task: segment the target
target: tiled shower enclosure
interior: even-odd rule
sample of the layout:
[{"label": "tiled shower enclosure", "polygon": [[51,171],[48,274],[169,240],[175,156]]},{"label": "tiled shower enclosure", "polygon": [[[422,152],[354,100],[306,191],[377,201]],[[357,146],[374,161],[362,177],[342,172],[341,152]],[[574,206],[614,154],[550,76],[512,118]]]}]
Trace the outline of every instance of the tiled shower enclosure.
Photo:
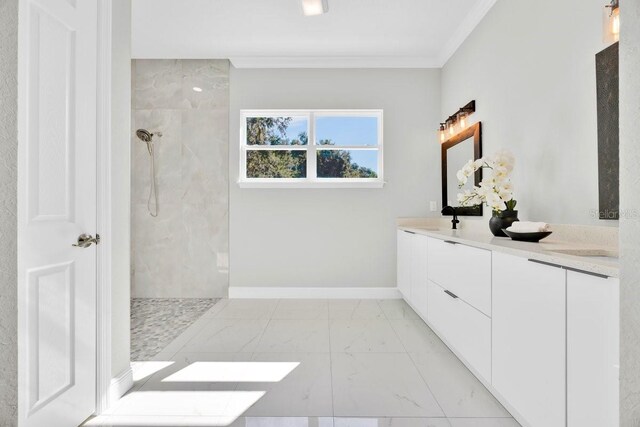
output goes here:
[{"label": "tiled shower enclosure", "polygon": [[[229,62],[225,60],[134,60],[132,64],[133,105],[132,156],[132,297],[145,298],[203,298],[226,297],[228,288],[228,166]],[[162,133],[161,137],[154,137],[157,188],[159,209],[157,217],[152,217],[147,210],[150,181],[150,154],[145,143],[136,137],[135,130],[141,128]]]}]

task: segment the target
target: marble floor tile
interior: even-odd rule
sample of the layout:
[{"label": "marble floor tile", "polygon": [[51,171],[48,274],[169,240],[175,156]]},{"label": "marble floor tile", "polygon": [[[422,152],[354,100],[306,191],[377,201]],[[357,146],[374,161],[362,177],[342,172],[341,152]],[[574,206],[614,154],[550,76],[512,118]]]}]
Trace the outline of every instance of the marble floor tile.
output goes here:
[{"label": "marble floor tile", "polygon": [[432,392],[447,417],[512,417],[508,412],[452,352],[432,352],[428,353],[411,353],[410,356]]},{"label": "marble floor tile", "polygon": [[389,417],[385,418],[361,417],[336,417],[334,420],[334,427],[452,427],[446,418],[427,418]]},{"label": "marble floor tile", "polygon": [[231,425],[228,427],[333,427],[333,423],[334,421],[332,417],[308,417],[304,416],[298,417],[250,417],[248,416],[239,418]]},{"label": "marble floor tile", "polygon": [[415,312],[404,300],[398,299],[389,299],[387,300],[380,300],[378,301],[381,308],[385,314],[388,319],[420,318]]},{"label": "marble floor tile", "polygon": [[120,401],[111,416],[150,417],[158,418],[165,417],[185,417],[197,415],[207,417],[215,417],[226,418],[231,421],[240,416],[253,404],[263,396],[264,392],[258,391],[154,391],[146,390],[126,394]]},{"label": "marble floor tile", "polygon": [[333,416],[331,373],[331,362],[329,353],[254,353],[252,360],[256,362],[275,362],[296,363],[297,365],[288,375],[278,382],[247,382],[238,384],[238,390],[257,390],[266,391],[265,395],[259,400],[246,412],[246,416],[291,417],[318,416]]},{"label": "marble floor tile", "polygon": [[520,426],[422,320],[402,301],[315,300],[224,300],[214,305],[155,356],[134,365],[135,385],[107,414],[89,420],[85,425],[154,427],[167,426],[251,427],[518,427]]},{"label": "marble floor tile", "polygon": [[404,347],[387,319],[334,319],[330,321],[331,352],[337,352],[355,353],[366,352],[405,352]]},{"label": "marble floor tile", "polygon": [[408,352],[450,352],[447,346],[442,341],[421,318],[401,318],[399,319],[390,319],[390,323],[401,341]]},{"label": "marble floor tile", "polygon": [[515,419],[511,418],[450,418],[449,421],[452,427],[522,427]]},{"label": "marble floor tile", "polygon": [[363,300],[347,299],[345,300],[329,300],[328,302],[330,319],[367,319],[384,318],[386,317],[377,300]]},{"label": "marble floor tile", "polygon": [[444,417],[442,411],[408,355],[403,353],[332,353],[332,375],[334,399],[334,416],[429,417]]},{"label": "marble floor tile", "polygon": [[217,318],[226,319],[269,319],[272,315],[278,303],[278,299],[233,299],[228,301],[224,308],[214,316]]},{"label": "marble floor tile", "polygon": [[277,319],[271,319],[262,336],[258,345],[255,350],[257,352],[274,352],[278,353],[287,352],[299,352],[326,353],[330,351],[329,330],[328,319],[307,319],[303,320]]},{"label": "marble floor tile", "polygon": [[272,319],[328,319],[328,301],[319,299],[313,300],[281,299],[272,315]]},{"label": "marble floor tile", "polygon": [[169,416],[165,415],[161,416],[145,415],[120,415],[108,416],[102,415],[86,421],[82,426],[117,427],[214,427],[226,427],[237,419],[236,417],[226,416],[202,416],[198,415],[184,416]]},{"label": "marble floor tile", "polygon": [[180,352],[253,352],[255,349],[269,321],[257,319],[231,319],[215,317],[187,342]]}]

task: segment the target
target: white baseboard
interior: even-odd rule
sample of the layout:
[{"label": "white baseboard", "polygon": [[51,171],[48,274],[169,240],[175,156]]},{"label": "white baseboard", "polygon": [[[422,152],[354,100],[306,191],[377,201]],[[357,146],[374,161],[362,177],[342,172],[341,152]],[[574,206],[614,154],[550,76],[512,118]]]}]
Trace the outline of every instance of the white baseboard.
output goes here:
[{"label": "white baseboard", "polygon": [[119,375],[111,380],[110,389],[109,391],[110,395],[110,404],[111,406],[115,403],[129,390],[133,387],[133,372],[131,366]]},{"label": "white baseboard", "polygon": [[345,287],[341,288],[335,287],[229,287],[229,299],[245,299],[249,298],[264,299],[275,299],[279,298],[284,299],[400,299],[401,295],[396,287]]}]

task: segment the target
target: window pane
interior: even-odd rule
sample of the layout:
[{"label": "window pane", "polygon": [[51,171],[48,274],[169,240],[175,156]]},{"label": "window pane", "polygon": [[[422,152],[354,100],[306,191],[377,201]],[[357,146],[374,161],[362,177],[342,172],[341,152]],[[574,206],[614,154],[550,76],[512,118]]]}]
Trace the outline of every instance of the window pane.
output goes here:
[{"label": "window pane", "polygon": [[287,151],[247,150],[247,178],[306,178],[306,151]]},{"label": "window pane", "polygon": [[247,145],[306,145],[308,140],[308,120],[306,116],[283,116],[279,117],[247,117],[246,124]]},{"label": "window pane", "polygon": [[316,118],[316,140],[318,145],[355,146],[378,146],[378,117],[367,117],[321,116]]},{"label": "window pane", "polygon": [[318,178],[378,178],[378,150],[327,150],[319,149],[317,152],[317,174]]}]

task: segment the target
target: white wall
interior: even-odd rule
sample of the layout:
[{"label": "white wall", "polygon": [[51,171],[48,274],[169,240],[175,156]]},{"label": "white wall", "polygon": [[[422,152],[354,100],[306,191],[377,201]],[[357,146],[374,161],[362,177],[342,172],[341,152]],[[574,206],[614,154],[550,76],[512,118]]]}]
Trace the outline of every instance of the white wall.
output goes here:
[{"label": "white wall", "polygon": [[640,245],[640,195],[638,194],[640,162],[640,4],[637,0],[623,0],[621,4],[620,86],[620,161],[621,219],[620,223],[621,249],[621,353],[621,382],[620,397],[621,427],[635,427],[640,425],[640,344],[639,332],[640,328]]},{"label": "white wall", "polygon": [[18,375],[17,326],[17,155],[18,140],[17,135],[17,65],[18,43],[17,37],[18,25],[18,0],[1,0],[0,5],[0,219],[0,337],[2,360],[0,367],[0,424],[8,426],[17,424],[17,379]]},{"label": "white wall", "polygon": [[112,189],[112,234],[111,238],[112,286],[112,371],[114,378],[129,368],[130,352],[130,185],[131,85],[131,0],[118,0],[113,2],[112,17],[112,107],[111,115],[112,121],[111,133],[112,141],[111,153],[112,169],[111,183]]},{"label": "white wall", "polygon": [[[440,71],[436,70],[280,69],[231,69],[230,158],[230,262],[232,287],[262,286],[395,287],[395,222],[397,217],[428,215],[429,200],[440,201],[440,149],[435,135],[440,109]],[[297,108],[380,108],[384,109],[384,177],[387,183],[383,189],[240,189],[237,184],[239,173],[239,109],[293,109]]]},{"label": "white wall", "polygon": [[604,48],[602,27],[604,2],[600,0],[499,0],[442,70],[442,117],[447,116],[472,99],[477,100],[477,112],[472,118],[483,121],[483,152],[488,155],[501,148],[508,148],[515,154],[517,163],[513,178],[521,219],[559,223],[617,225],[615,221],[599,221],[592,216],[598,208],[597,135],[595,54]]}]

